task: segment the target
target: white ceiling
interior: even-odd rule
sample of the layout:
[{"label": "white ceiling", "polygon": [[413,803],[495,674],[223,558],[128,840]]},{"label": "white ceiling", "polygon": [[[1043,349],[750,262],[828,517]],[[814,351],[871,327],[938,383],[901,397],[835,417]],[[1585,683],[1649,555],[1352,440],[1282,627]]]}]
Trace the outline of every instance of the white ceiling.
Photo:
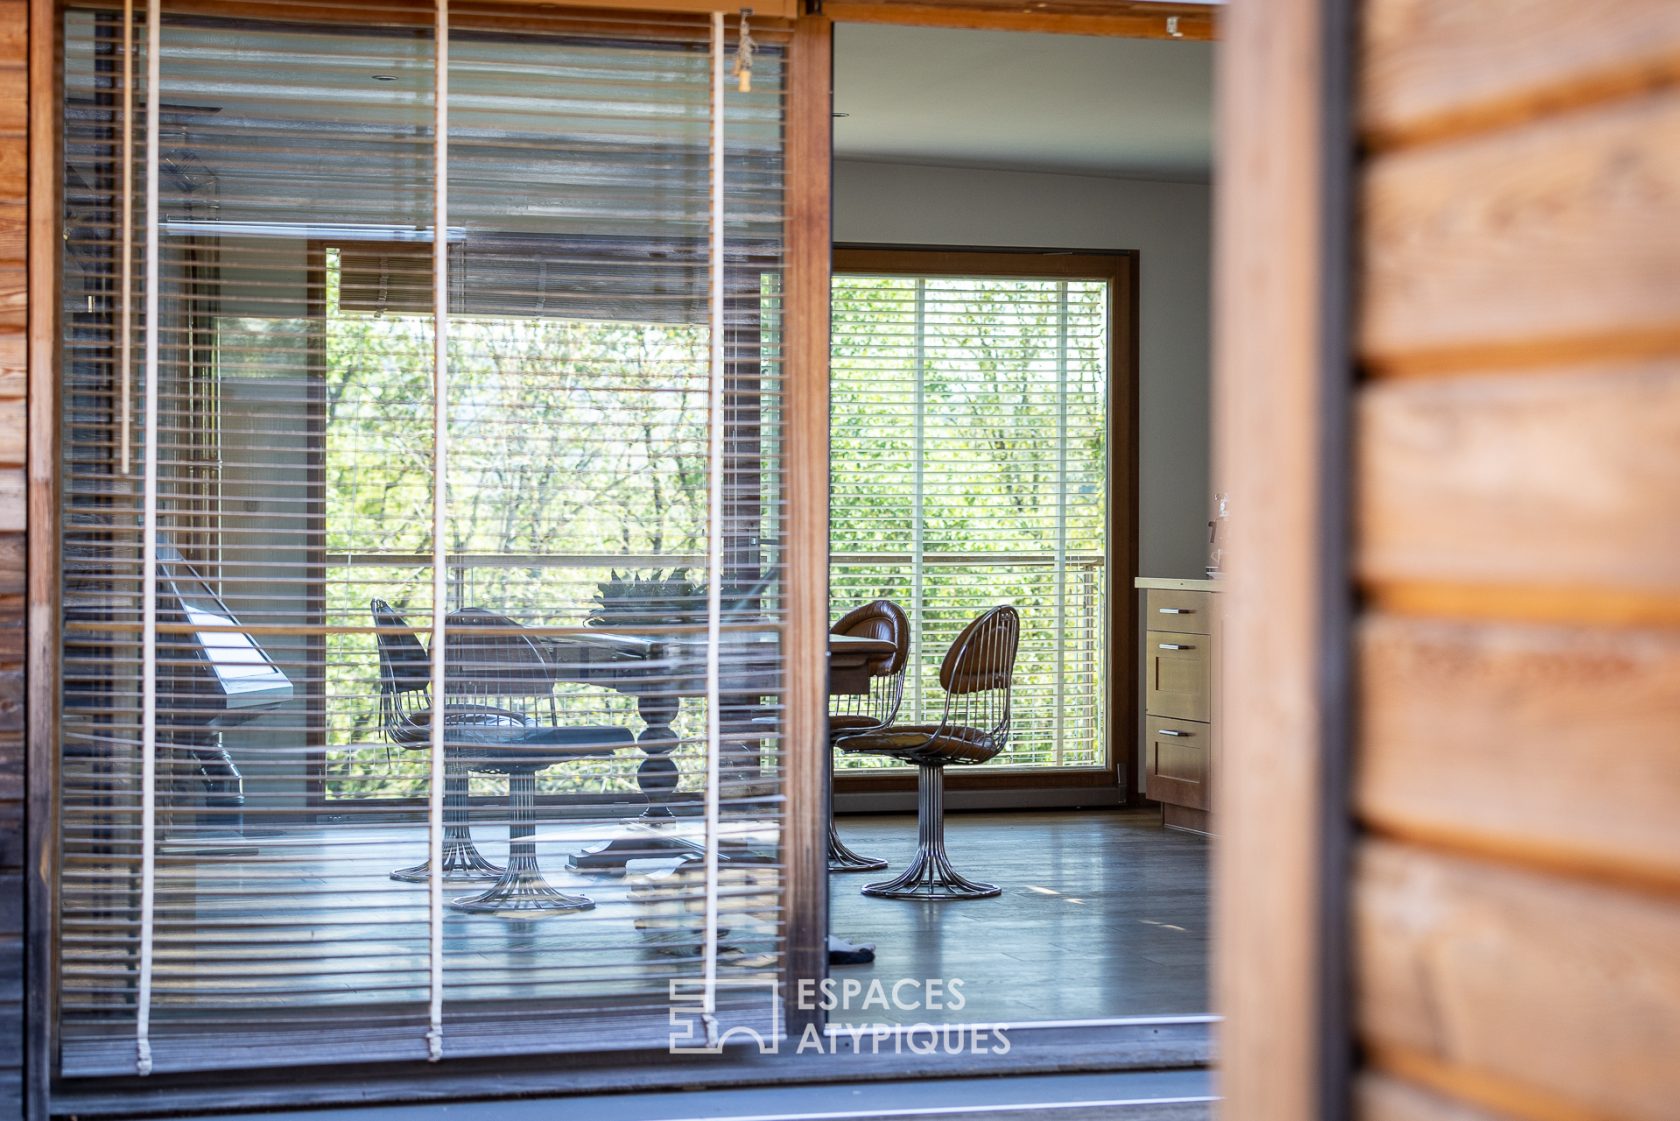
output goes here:
[{"label": "white ceiling", "polygon": [[1212,44],[1206,43],[842,24],[835,31],[835,111],[835,150],[839,158],[931,164],[1057,171],[1078,174],[1206,181],[1212,170]]}]

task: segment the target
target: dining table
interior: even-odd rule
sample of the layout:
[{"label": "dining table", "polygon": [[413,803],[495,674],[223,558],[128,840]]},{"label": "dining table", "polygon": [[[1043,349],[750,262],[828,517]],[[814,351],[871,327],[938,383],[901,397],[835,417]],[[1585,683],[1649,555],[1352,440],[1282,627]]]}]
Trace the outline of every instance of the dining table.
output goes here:
[{"label": "dining table", "polygon": [[[677,834],[671,806],[680,775],[671,754],[681,742],[673,727],[683,699],[707,696],[707,636],[701,631],[658,636],[603,628],[544,639],[556,681],[599,685],[636,698],[638,714],[646,725],[635,741],[643,756],[635,777],[646,808],[620,835],[570,856],[568,863],[575,871],[621,872],[629,860],[704,854],[703,844]],[[718,664],[718,692],[727,768],[737,775],[757,768],[758,742],[775,734],[776,714],[764,701],[782,694],[785,673],[779,631],[773,627],[736,624],[720,636]],[[871,664],[894,651],[894,643],[883,639],[831,634],[828,638],[828,690],[831,695],[863,695],[869,691]],[[719,859],[750,862],[758,858],[743,844],[720,844]]]}]

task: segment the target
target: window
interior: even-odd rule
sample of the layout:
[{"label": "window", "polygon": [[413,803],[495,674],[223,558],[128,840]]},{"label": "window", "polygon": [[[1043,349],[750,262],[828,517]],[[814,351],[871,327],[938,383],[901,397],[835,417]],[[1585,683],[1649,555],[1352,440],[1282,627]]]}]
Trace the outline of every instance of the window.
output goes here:
[{"label": "window", "polygon": [[[903,705],[904,721],[937,720],[938,669],[946,647],[968,620],[994,603],[1013,603],[1023,618],[1007,767],[1108,768],[1109,745],[1110,472],[1111,313],[1119,258],[841,250],[833,283],[831,577],[836,603],[888,598],[906,607],[915,642]],[[882,765],[878,757],[848,755],[840,763],[849,769]]]},{"label": "window", "polygon": [[762,30],[750,93],[713,83],[723,44],[708,17],[591,16],[458,4],[441,34],[430,3],[338,11],[283,3],[171,8],[151,24],[100,4],[63,11],[62,583],[56,1053],[64,1079],[667,1045],[671,982],[692,986],[697,1024],[766,1026],[775,1011],[765,989],[719,983],[776,979],[786,967],[785,649],[781,342],[784,36]]}]

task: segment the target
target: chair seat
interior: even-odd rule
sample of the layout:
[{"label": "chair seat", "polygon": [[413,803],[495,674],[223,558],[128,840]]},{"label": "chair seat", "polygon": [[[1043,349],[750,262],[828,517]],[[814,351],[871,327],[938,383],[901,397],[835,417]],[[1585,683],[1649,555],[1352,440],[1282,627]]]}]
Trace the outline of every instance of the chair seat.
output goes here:
[{"label": "chair seat", "polygon": [[831,713],[828,719],[831,733],[846,731],[856,731],[880,728],[881,721],[867,715],[851,713]]},{"label": "chair seat", "polygon": [[978,729],[961,726],[942,727],[934,724],[894,725],[876,732],[866,732],[847,736],[836,744],[843,752],[874,754],[902,758],[916,762],[948,764],[981,764],[997,755],[1001,748],[995,737]]},{"label": "chair seat", "polygon": [[[455,728],[475,729],[515,729],[525,727],[528,722],[524,716],[510,710],[474,704],[447,704],[444,709],[444,721],[451,737]],[[405,746],[423,748],[429,744],[432,709],[427,707],[405,714],[388,729],[393,740]]]},{"label": "chair seat", "polygon": [[634,744],[634,737],[627,727],[615,726],[555,726],[527,725],[522,729],[473,731],[446,726],[446,747],[455,751],[460,762],[471,770],[501,772],[543,768],[579,758],[611,756],[616,750]]}]

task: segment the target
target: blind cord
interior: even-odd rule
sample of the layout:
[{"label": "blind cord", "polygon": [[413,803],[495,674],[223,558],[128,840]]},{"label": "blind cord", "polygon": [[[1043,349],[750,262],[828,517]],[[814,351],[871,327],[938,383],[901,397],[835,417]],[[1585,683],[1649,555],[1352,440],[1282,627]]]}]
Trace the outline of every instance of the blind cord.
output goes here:
[{"label": "blind cord", "polygon": [[724,195],[724,73],[725,37],[723,13],[711,13],[711,32],[710,273],[709,296],[710,328],[708,470],[708,612],[706,658],[707,741],[705,799],[703,999],[702,1019],[706,1029],[708,1046],[717,1047],[716,998],[718,943],[718,825],[721,772],[720,654],[723,563],[723,423],[724,309],[723,305]]},{"label": "blind cord", "polygon": [[149,1076],[153,1065],[149,1035],[154,967],[156,859],[157,586],[158,452],[158,276],[158,221],[161,0],[148,0],[147,19],[146,214],[145,218],[144,409],[142,532],[143,563],[141,856],[140,942],[136,1017],[136,1073]]},{"label": "blind cord", "polygon": [[131,428],[132,394],[132,350],[133,152],[133,0],[124,0],[123,21],[123,78],[121,175],[122,179],[120,234],[122,258],[120,264],[121,292],[119,354],[121,391],[119,435],[121,473],[128,475],[132,466]]},{"label": "blind cord", "polygon": [[429,927],[429,1026],[426,1034],[429,1061],[438,1062],[443,1056],[443,796],[446,782],[444,750],[445,647],[447,606],[446,505],[448,446],[447,434],[448,250],[448,0],[437,0],[435,29],[434,144],[435,209],[433,235],[434,365],[433,573],[430,666],[431,714],[429,722],[430,774],[428,791]]}]

